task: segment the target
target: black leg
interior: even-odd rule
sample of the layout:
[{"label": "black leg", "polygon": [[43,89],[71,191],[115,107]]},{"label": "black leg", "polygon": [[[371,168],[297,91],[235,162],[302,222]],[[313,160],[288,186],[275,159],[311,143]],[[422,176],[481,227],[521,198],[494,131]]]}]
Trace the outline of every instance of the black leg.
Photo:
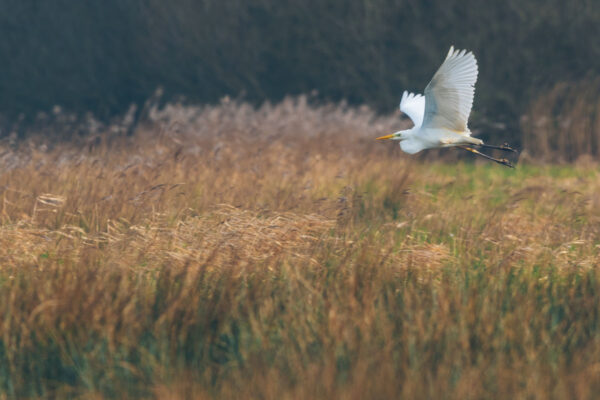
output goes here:
[{"label": "black leg", "polygon": [[505,143],[501,146],[490,145],[484,144],[474,145],[483,148],[499,149],[500,150],[514,152],[515,152],[516,154],[517,150],[509,146],[508,143]]},{"label": "black leg", "polygon": [[483,153],[479,152],[479,151],[469,147],[463,146],[456,146],[458,147],[478,155],[485,158],[506,166],[511,168],[515,168],[514,167],[508,160],[504,159],[499,159],[495,158]]}]

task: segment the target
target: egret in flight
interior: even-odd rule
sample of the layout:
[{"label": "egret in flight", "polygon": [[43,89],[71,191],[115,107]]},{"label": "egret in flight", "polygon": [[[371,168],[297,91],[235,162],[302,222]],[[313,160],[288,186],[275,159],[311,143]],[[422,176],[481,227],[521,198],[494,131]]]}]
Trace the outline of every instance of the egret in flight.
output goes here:
[{"label": "egret in flight", "polygon": [[414,124],[412,129],[399,131],[376,139],[380,140],[385,139],[398,140],[403,151],[410,154],[414,154],[426,149],[446,147],[458,147],[509,167],[514,168],[508,160],[495,158],[480,152],[472,147],[500,149],[506,151],[517,152],[506,144],[499,146],[485,145],[482,140],[471,137],[471,133],[467,125],[473,102],[475,86],[478,73],[477,61],[472,53],[465,50],[455,50],[451,47],[446,58],[425,89],[424,95],[404,92],[400,104],[400,110],[411,118]]}]

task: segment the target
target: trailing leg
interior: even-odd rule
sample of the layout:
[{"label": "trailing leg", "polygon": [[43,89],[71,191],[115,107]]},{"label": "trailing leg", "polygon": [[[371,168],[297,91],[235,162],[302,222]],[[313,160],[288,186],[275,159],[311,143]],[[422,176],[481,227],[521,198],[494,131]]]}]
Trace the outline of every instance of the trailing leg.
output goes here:
[{"label": "trailing leg", "polygon": [[503,145],[499,146],[484,144],[477,144],[476,146],[483,148],[498,149],[498,150],[514,152],[517,153],[518,151],[510,146],[509,147],[508,143],[504,143]]},{"label": "trailing leg", "polygon": [[503,158],[504,159],[499,159],[495,158],[483,153],[479,152],[479,151],[469,147],[465,146],[456,146],[458,147],[478,155],[487,159],[493,161],[511,168],[515,167],[507,160]]}]

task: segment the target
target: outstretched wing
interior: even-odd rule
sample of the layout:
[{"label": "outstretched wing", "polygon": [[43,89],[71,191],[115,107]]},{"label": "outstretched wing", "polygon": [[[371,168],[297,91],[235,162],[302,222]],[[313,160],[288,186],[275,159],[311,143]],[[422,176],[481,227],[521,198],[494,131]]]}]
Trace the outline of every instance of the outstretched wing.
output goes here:
[{"label": "outstretched wing", "polygon": [[443,128],[460,132],[468,132],[467,125],[473,102],[474,94],[474,86],[477,80],[478,70],[477,62],[473,54],[464,50],[455,50],[451,47],[447,57],[425,89],[425,112],[423,126],[430,128]]},{"label": "outstretched wing", "polygon": [[404,90],[401,100],[399,108],[404,114],[408,115],[413,122],[416,127],[420,127],[422,124],[425,111],[425,97],[420,94],[409,93]]}]

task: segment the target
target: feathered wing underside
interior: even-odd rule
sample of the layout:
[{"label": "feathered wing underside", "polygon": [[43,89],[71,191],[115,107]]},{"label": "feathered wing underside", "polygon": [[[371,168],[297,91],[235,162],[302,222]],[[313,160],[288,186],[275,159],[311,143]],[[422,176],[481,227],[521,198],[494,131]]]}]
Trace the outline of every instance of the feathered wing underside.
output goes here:
[{"label": "feathered wing underside", "polygon": [[468,132],[468,118],[472,107],[474,95],[474,86],[477,80],[478,70],[477,62],[473,54],[464,50],[455,50],[451,47],[447,57],[425,89],[425,109],[423,127],[448,129],[459,132]]},{"label": "feathered wing underside", "polygon": [[420,127],[423,121],[425,110],[425,99],[424,95],[411,93],[404,91],[401,100],[399,107],[402,112],[407,115],[413,122],[415,127]]}]

